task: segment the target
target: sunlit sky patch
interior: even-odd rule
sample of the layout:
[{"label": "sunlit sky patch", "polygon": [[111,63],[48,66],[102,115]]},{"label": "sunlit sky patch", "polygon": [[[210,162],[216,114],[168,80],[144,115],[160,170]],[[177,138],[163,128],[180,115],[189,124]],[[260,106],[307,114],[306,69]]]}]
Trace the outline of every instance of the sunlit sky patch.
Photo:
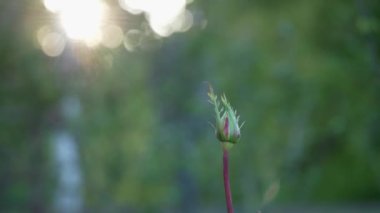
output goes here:
[{"label": "sunlit sky patch", "polygon": [[[58,21],[48,32],[46,26],[40,28],[38,35],[38,41],[43,51],[48,55],[53,57],[58,56],[62,53],[68,39],[77,42],[83,43],[89,47],[94,47],[100,44],[108,48],[116,48],[122,45],[129,51],[133,51],[137,46],[141,44],[142,39],[138,37],[144,34],[140,29],[122,29],[117,24],[112,22],[110,16],[112,12],[104,0],[42,0],[46,9],[57,17]],[[166,37],[176,32],[184,32],[190,29],[193,23],[193,14],[185,7],[193,0],[119,0],[120,7],[131,14],[144,14],[151,30],[157,35],[161,37]],[[45,27],[45,30],[41,29]]]}]

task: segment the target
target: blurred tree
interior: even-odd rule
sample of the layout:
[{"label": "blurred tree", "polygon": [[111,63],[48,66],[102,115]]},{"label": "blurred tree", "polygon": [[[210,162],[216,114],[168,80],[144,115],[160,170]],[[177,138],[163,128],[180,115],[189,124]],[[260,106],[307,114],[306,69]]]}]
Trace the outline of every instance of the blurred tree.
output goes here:
[{"label": "blurred tree", "polygon": [[0,41],[0,68],[1,75],[0,84],[0,166],[0,211],[5,212],[44,212],[47,208],[46,202],[50,201],[49,196],[51,192],[52,180],[49,171],[49,146],[46,139],[50,128],[49,124],[54,118],[54,105],[59,95],[59,91],[54,82],[55,80],[49,64],[45,62],[45,57],[34,47],[29,33],[25,34],[24,19],[27,6],[21,1],[1,2]]}]

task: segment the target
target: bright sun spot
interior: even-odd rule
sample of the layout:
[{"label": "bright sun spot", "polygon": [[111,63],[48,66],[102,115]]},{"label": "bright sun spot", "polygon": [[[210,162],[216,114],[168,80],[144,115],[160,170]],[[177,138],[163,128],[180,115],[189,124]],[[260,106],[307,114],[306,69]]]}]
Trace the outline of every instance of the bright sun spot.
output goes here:
[{"label": "bright sun spot", "polygon": [[101,29],[104,22],[106,10],[106,5],[100,0],[44,0],[44,4],[47,9],[52,12],[58,14],[59,19],[60,23],[68,37],[71,39],[80,41],[85,42],[89,46],[94,46],[100,43],[102,37],[102,33]]},{"label": "bright sun spot", "polygon": [[119,0],[121,7],[131,13],[134,14],[144,13],[148,20],[151,27],[154,32],[161,36],[168,36],[175,32],[181,32],[185,31],[189,29],[193,23],[193,17],[191,13],[186,9],[186,5],[192,1],[186,0]]},{"label": "bright sun spot", "polygon": [[[43,27],[39,30],[37,37],[42,50],[48,55],[54,57],[59,56],[63,51],[67,43],[67,38],[77,42],[85,43],[88,47],[94,47],[100,44],[108,48],[116,48],[122,45],[129,51],[133,51],[140,45],[144,44],[142,38],[145,34],[138,29],[128,29],[124,30],[110,20],[111,8],[106,4],[106,0],[41,0],[47,10],[54,14],[58,21],[59,26]],[[190,29],[193,24],[193,14],[186,8],[193,0],[118,0],[120,6],[131,14],[140,14],[144,15],[152,30],[157,35],[161,37],[166,37],[177,32],[184,32]]]}]

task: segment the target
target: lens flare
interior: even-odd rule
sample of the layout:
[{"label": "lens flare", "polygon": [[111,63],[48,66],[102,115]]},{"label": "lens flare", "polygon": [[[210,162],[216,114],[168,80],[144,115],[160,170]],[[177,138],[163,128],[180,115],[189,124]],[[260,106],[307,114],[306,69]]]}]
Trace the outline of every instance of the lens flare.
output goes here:
[{"label": "lens flare", "polygon": [[133,14],[144,13],[146,17],[149,22],[151,28],[154,32],[160,36],[165,37],[170,35],[175,32],[183,32],[187,30],[191,27],[192,23],[192,14],[186,9],[186,5],[192,1],[180,0],[119,0],[120,6],[124,9]]},{"label": "lens flare", "polygon": [[59,20],[62,27],[69,38],[74,40],[81,41],[85,42],[88,46],[94,46],[100,43],[102,34],[101,28],[102,28],[106,13],[107,6],[100,0],[44,0],[44,4],[47,9],[52,12],[58,14]]},{"label": "lens flare", "polygon": [[104,46],[108,48],[116,48],[120,46],[122,44],[124,35],[122,30],[119,26],[115,25],[110,25],[103,28],[103,30],[102,41],[101,41]]},{"label": "lens flare", "polygon": [[38,33],[41,34],[38,39],[42,50],[46,55],[52,57],[56,57],[60,55],[63,51],[65,47],[65,40],[62,35],[56,32],[43,32],[42,33],[43,29]]}]

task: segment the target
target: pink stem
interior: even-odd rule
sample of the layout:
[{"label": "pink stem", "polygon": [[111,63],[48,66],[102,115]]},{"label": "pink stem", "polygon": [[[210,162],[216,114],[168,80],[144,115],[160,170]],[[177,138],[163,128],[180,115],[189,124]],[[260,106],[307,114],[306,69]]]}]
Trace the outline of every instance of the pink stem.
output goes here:
[{"label": "pink stem", "polygon": [[226,199],[227,211],[229,213],[234,213],[232,201],[232,197],[231,193],[229,175],[229,169],[228,160],[229,162],[228,152],[227,148],[223,147],[223,169],[224,183],[225,195]]}]

